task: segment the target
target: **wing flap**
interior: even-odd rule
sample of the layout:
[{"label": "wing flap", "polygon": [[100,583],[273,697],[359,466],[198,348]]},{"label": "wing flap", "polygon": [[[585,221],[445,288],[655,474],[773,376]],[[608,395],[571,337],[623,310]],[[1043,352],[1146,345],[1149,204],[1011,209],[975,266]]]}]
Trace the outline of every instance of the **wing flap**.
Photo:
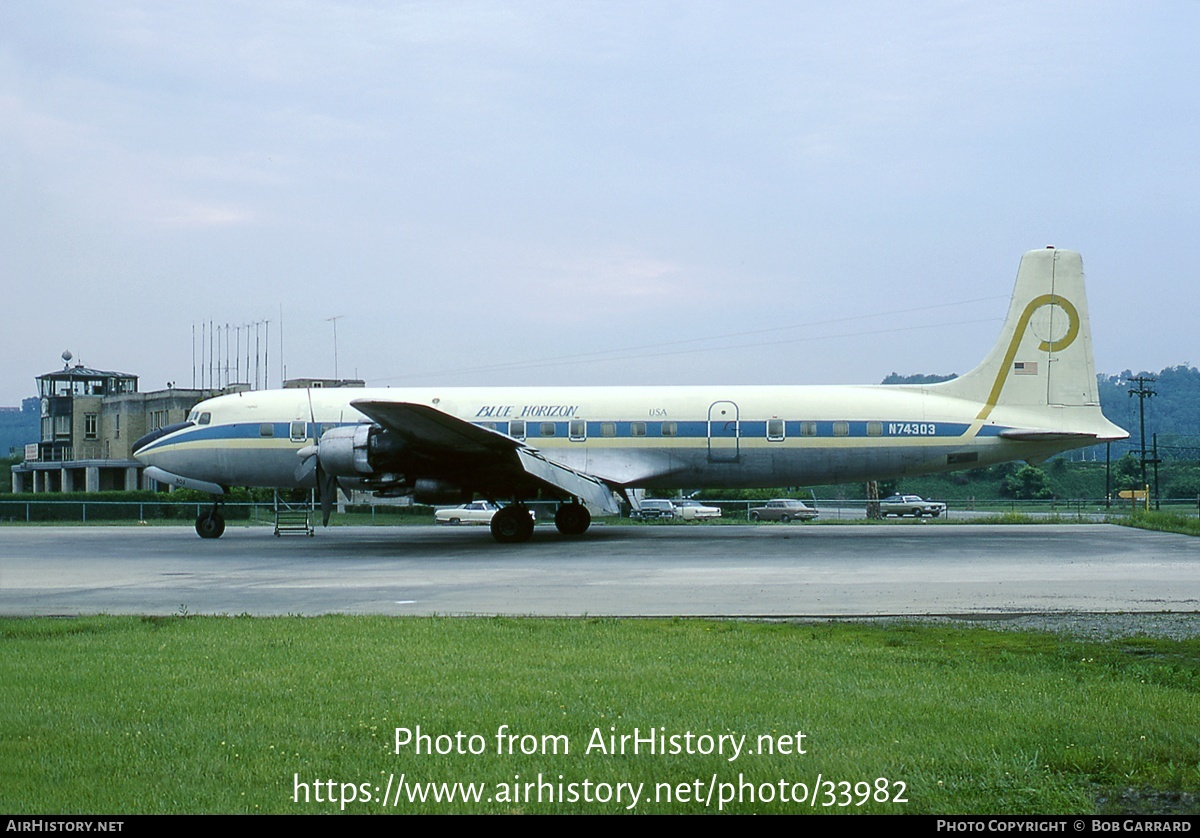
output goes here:
[{"label": "wing flap", "polygon": [[602,481],[589,475],[575,471],[553,461],[528,448],[523,447],[516,450],[520,464],[528,474],[537,479],[581,499],[586,503],[613,515],[620,514],[620,508],[610,488]]}]

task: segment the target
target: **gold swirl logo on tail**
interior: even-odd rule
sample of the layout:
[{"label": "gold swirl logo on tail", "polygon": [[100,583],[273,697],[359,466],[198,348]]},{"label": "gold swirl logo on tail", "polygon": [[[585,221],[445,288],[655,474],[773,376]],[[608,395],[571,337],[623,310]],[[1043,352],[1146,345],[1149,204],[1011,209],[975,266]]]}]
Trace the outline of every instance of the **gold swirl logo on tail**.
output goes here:
[{"label": "gold swirl logo on tail", "polygon": [[997,403],[1012,368],[1016,353],[1035,313],[1044,306],[1057,306],[1067,314],[1068,326],[1064,334],[1056,340],[1051,334],[1050,339],[1040,341],[1038,348],[1044,352],[1059,352],[1064,350],[1076,340],[1080,329],[1080,319],[1076,307],[1064,297],[1053,294],[1046,294],[1034,298],[1026,306],[1020,316],[996,378],[982,410],[977,416],[977,420],[985,419]]}]

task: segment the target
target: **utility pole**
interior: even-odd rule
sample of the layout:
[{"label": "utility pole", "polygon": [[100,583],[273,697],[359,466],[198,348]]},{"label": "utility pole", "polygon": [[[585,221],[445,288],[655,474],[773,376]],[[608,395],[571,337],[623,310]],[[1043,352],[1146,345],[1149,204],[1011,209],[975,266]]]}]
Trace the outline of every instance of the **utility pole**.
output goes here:
[{"label": "utility pole", "polygon": [[1136,387],[1127,391],[1130,397],[1139,396],[1141,483],[1143,488],[1148,485],[1146,469],[1148,461],[1145,434],[1145,416],[1144,411],[1145,399],[1156,395],[1156,391],[1146,386],[1155,382],[1156,378],[1148,376],[1137,376],[1126,379],[1132,383],[1136,383]]},{"label": "utility pole", "polygon": [[335,381],[340,380],[338,374],[337,332],[336,325],[338,320],[343,318],[345,315],[338,315],[326,319],[326,322],[331,322],[333,326],[334,367],[334,377]]}]

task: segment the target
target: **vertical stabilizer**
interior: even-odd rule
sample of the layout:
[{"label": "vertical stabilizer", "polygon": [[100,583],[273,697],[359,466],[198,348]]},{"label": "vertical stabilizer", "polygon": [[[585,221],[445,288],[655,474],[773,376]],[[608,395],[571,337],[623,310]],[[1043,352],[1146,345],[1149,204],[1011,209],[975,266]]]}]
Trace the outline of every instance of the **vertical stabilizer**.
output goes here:
[{"label": "vertical stabilizer", "polygon": [[1093,358],[1081,256],[1075,252],[1048,248],[1026,252],[1021,261],[1008,314],[997,342],[983,362],[966,375],[937,387],[946,394],[983,403],[979,418],[985,420],[998,403],[1010,406],[1099,407],[1099,398]]}]

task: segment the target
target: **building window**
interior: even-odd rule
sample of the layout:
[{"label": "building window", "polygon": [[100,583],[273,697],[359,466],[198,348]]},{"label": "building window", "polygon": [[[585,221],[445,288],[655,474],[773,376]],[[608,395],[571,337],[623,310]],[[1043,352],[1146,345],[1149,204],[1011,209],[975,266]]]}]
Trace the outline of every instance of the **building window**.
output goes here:
[{"label": "building window", "polygon": [[120,438],[120,415],[118,412],[114,417],[115,438],[118,439]]},{"label": "building window", "polygon": [[71,434],[70,421],[71,417],[68,415],[59,415],[54,417],[54,434],[55,438],[70,438]]},{"label": "building window", "polygon": [[84,416],[84,437],[88,440],[94,440],[98,438],[98,414],[92,413],[86,413]]}]

